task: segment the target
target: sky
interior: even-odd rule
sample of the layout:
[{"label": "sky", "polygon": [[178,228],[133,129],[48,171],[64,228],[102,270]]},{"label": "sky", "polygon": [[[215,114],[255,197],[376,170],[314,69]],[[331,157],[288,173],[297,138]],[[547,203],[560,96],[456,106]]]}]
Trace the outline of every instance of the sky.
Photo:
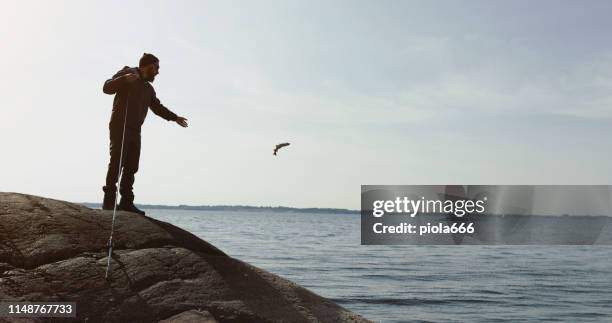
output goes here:
[{"label": "sky", "polygon": [[[360,185],[527,184],[612,184],[612,39],[609,1],[402,1],[56,1],[0,1],[0,6],[0,97],[2,152],[0,172],[0,191],[24,193],[77,202],[100,202],[108,160],[108,127],[113,97],[102,92],[102,83],[125,65],[136,66],[142,53],[149,52],[160,58],[160,73],[153,84],[163,104],[191,123],[186,130],[149,112],[142,131],[142,153],[135,185],[136,204],[231,204],[268,206],[360,208]],[[290,142],[275,158],[271,153],[275,143]]]}]

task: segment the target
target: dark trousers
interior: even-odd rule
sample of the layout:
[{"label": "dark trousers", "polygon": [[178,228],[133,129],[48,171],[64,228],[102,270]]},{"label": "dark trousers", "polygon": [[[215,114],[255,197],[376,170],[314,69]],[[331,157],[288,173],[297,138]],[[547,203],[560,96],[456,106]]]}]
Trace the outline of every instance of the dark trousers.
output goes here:
[{"label": "dark trousers", "polygon": [[[127,202],[132,203],[134,199],[133,186],[135,179],[135,173],[138,171],[141,145],[141,138],[139,133],[134,133],[126,130],[123,148],[122,164],[123,168],[119,190],[122,197],[122,203]],[[121,155],[122,131],[113,131],[111,128],[110,135],[110,159],[106,179],[106,185],[103,189],[106,194],[116,194],[116,184],[118,180],[119,172],[119,162]]]}]

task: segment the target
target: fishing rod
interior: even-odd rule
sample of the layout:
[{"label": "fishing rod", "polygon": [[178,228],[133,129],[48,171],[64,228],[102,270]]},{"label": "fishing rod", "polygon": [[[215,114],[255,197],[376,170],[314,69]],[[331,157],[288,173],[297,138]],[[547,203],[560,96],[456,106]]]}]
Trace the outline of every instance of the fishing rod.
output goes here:
[{"label": "fishing rod", "polygon": [[[113,241],[114,227],[116,216],[117,207],[118,189],[115,189],[115,201],[114,205],[110,236],[107,244],[108,248],[108,257],[105,278],[107,280],[109,279],[110,265],[113,246]],[[125,112],[121,144],[120,149],[119,167],[117,181],[120,183],[121,178],[123,174],[123,168],[122,164],[124,141],[125,137],[125,133],[127,121],[127,116],[129,105],[130,92],[128,90]]]}]

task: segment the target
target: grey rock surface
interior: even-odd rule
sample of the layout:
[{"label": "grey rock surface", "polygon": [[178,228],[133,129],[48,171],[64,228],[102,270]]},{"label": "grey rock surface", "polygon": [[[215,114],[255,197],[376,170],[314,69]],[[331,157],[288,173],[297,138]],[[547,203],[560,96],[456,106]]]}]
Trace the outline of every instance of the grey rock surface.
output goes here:
[{"label": "grey rock surface", "polygon": [[181,313],[164,320],[158,322],[160,323],[218,323],[210,313],[206,311],[189,310],[185,312]]},{"label": "grey rock surface", "polygon": [[[107,261],[107,243],[111,227],[112,211],[93,210],[73,203],[22,194],[0,192],[0,298],[4,301],[73,301],[77,303],[77,319],[52,319],[32,318],[19,320],[23,322],[57,321],[62,322],[157,322],[163,320],[174,322],[188,321],[217,322],[370,322],[362,317],[290,281],[233,258],[192,234],[168,223],[126,212],[118,212],[116,217],[111,277],[108,281],[104,279]],[[0,322],[12,322],[13,319],[0,318]]]}]

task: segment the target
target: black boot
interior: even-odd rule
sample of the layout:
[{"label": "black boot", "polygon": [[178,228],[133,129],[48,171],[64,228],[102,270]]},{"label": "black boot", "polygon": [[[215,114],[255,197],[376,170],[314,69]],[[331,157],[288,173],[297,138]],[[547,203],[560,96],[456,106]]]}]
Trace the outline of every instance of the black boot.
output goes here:
[{"label": "black boot", "polygon": [[113,210],[115,206],[116,200],[116,189],[114,190],[111,188],[103,187],[104,195],[104,197],[102,207],[103,210]]},{"label": "black boot", "polygon": [[145,216],[145,212],[139,209],[133,204],[133,200],[126,199],[122,198],[120,203],[118,205],[118,210],[136,213]]}]

